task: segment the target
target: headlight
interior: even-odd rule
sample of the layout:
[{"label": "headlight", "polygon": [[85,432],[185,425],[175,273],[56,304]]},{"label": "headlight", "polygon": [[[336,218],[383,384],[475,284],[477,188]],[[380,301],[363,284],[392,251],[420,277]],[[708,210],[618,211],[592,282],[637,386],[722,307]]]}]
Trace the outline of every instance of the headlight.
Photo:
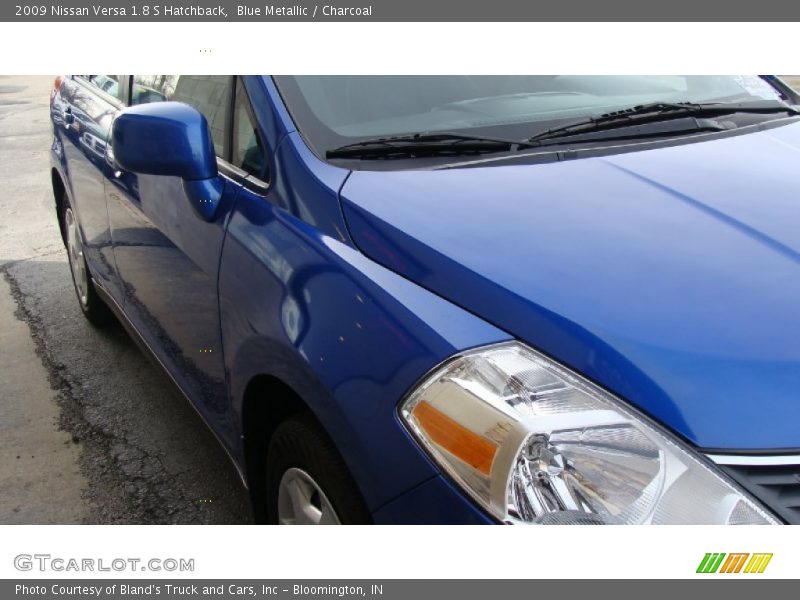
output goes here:
[{"label": "headlight", "polygon": [[613,396],[520,343],[508,343],[463,354],[434,371],[400,406],[403,420],[441,468],[491,514],[507,523],[572,524],[774,524],[778,521],[681,443]]}]

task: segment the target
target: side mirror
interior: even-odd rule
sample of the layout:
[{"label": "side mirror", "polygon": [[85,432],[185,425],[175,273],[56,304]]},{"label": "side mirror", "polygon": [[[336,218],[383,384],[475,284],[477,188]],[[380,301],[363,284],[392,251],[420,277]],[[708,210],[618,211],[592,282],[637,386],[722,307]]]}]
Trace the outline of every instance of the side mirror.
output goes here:
[{"label": "side mirror", "polygon": [[180,177],[188,198],[202,218],[213,221],[222,194],[223,182],[218,176],[216,157],[211,136],[206,119],[200,112],[186,104],[175,102],[156,102],[130,107],[122,111],[114,121],[111,135],[114,158],[120,168],[132,173]]}]

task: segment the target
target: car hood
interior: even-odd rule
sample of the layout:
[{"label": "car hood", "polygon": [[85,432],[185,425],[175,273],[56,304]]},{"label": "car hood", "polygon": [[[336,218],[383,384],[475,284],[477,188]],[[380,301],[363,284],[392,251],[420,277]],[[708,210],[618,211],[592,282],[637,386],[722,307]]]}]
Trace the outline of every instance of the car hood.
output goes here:
[{"label": "car hood", "polygon": [[353,172],[341,191],[343,207],[355,244],[373,259],[468,310],[596,381],[701,448],[735,450],[800,448],[800,123],[760,132],[657,149],[555,163],[423,171]]}]

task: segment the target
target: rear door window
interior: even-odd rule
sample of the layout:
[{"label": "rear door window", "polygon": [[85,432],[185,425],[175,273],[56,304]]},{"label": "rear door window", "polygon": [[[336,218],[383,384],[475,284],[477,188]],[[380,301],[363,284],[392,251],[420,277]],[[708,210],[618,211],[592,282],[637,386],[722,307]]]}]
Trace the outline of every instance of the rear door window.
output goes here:
[{"label": "rear door window", "polygon": [[122,87],[120,84],[120,76],[116,75],[77,75],[78,78],[89,84],[89,87],[97,90],[115,99],[122,100]]}]

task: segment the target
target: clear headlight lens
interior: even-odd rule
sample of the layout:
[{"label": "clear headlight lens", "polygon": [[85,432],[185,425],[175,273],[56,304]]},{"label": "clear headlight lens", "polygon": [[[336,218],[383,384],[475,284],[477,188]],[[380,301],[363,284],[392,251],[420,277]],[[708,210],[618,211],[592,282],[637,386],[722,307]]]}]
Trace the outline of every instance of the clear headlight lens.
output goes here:
[{"label": "clear headlight lens", "polygon": [[576,524],[774,524],[776,519],[668,434],[601,389],[520,343],[508,343],[461,355],[431,374],[404,402],[400,412],[413,433],[441,467],[493,516],[510,523]]}]

